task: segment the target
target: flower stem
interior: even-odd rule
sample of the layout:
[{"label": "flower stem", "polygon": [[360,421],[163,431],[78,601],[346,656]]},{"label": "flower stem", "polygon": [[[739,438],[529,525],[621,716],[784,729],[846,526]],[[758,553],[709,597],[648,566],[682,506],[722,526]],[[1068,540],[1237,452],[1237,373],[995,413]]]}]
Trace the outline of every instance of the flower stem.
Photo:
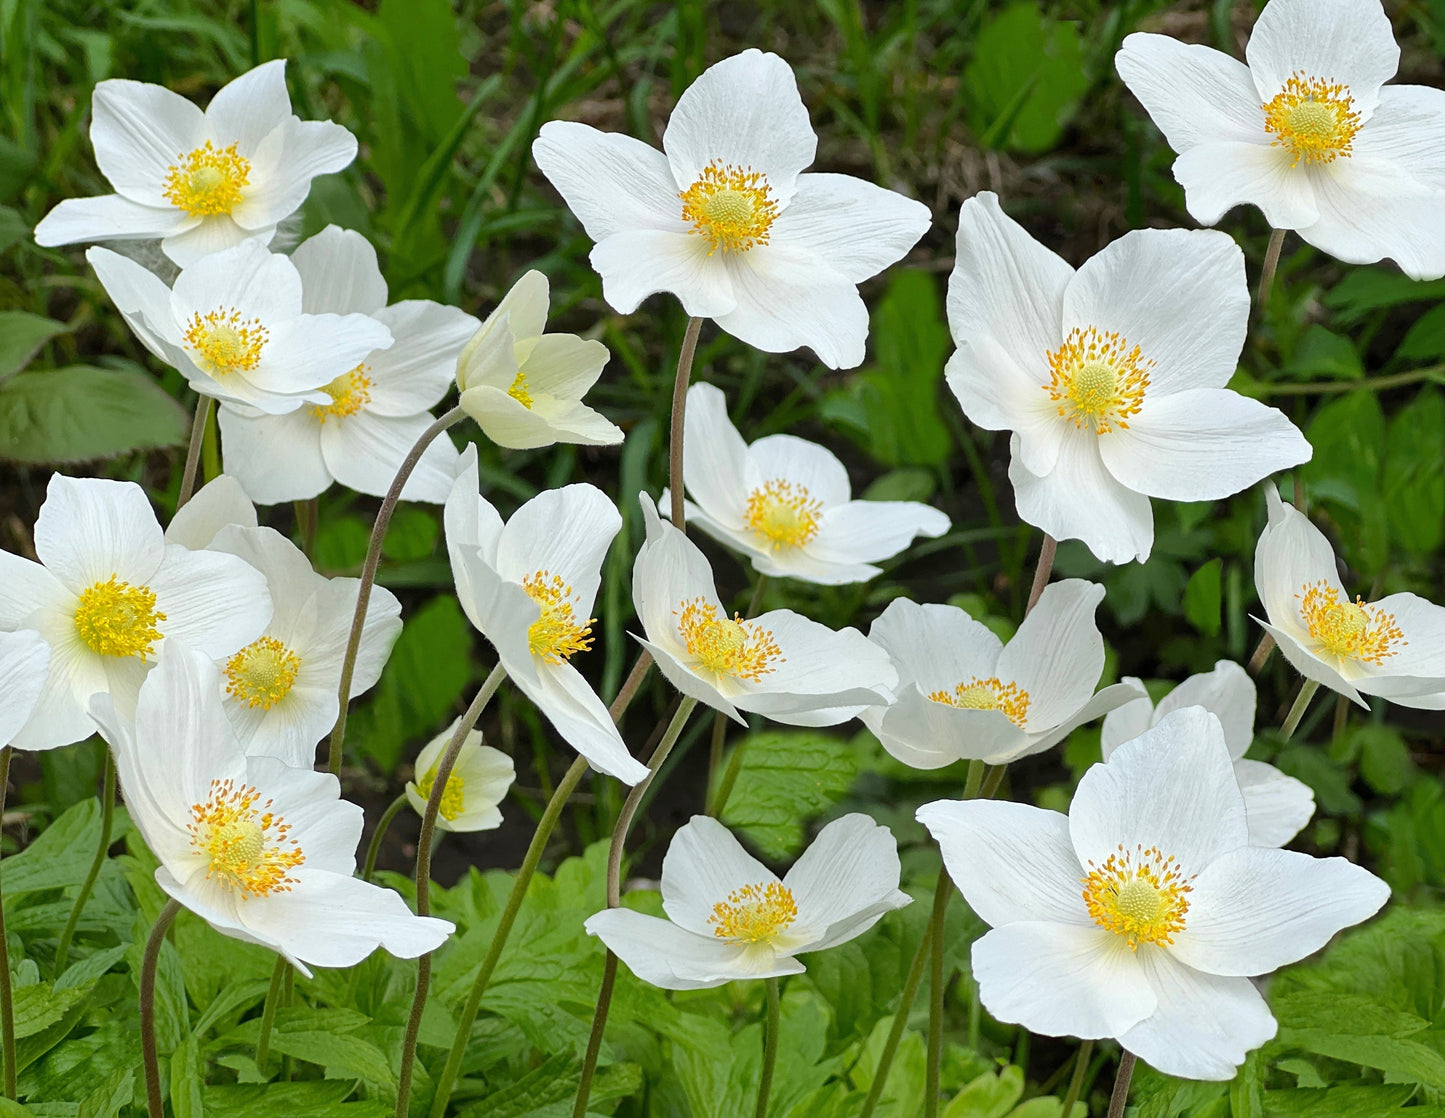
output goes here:
[{"label": "flower stem", "polygon": [[1308,679],[1303,681],[1298,694],[1282,725],[1281,730],[1283,737],[1287,740],[1292,736],[1319,686],[1317,681]]},{"label": "flower stem", "polygon": [[340,773],[350,697],[350,690],[364,625],[385,535],[404,486],[427,448],[443,432],[466,417],[466,411],[459,406],[443,414],[424,431],[401,464],[376,517],[362,569],[356,605],[338,687],[339,713],[330,738],[328,756],[328,771],[335,775]]},{"label": "flower stem", "polygon": [[1046,532],[1042,545],[1025,611],[1026,616],[1034,608],[1047,584],[1055,559],[1057,548],[1057,540]]},{"label": "flower stem", "polygon": [[1332,728],[1331,741],[1337,741],[1342,738],[1347,728],[1350,710],[1353,705],[1345,695],[1337,695]]},{"label": "flower stem", "polygon": [[1135,1064],[1136,1056],[1124,1049],[1121,1056],[1106,1118],[1123,1118]]},{"label": "flower stem", "polygon": [[259,1030],[255,1056],[255,1062],[259,1073],[264,1077],[266,1064],[269,1054],[270,1044],[277,1007],[281,998],[283,983],[290,965],[283,956],[278,955],[264,1004]]},{"label": "flower stem", "polygon": [[176,505],[177,511],[187,503],[195,491],[203,441],[210,417],[213,401],[209,396],[201,395],[198,399],[193,419],[185,464]]},{"label": "flower stem", "polygon": [[1257,676],[1262,670],[1275,646],[1275,640],[1270,632],[1265,632],[1259,642],[1247,665],[1247,669],[1250,674]]},{"label": "flower stem", "polygon": [[695,352],[703,319],[693,316],[688,322],[679,355],[672,399],[669,450],[669,480],[672,523],[680,529],[685,529],[684,510],[683,455],[684,440],[685,406]]},{"label": "flower stem", "polygon": [[918,989],[926,962],[930,955],[930,947],[933,936],[931,920],[917,948],[905,981],[898,1008],[875,1070],[869,1090],[858,1118],[870,1118],[879,1102]]},{"label": "flower stem", "polygon": [[318,499],[314,497],[304,500],[294,501],[294,511],[296,526],[301,538],[302,551],[310,560],[313,556],[319,518],[319,506]]},{"label": "flower stem", "polygon": [[1273,229],[1268,243],[1257,294],[1257,305],[1260,311],[1264,310],[1269,301],[1285,235],[1285,229]]},{"label": "flower stem", "polygon": [[[488,675],[462,718],[438,763],[423,814],[417,848],[415,879],[417,916],[430,915],[430,867],[435,826],[442,799],[461,749],[485,707],[507,675],[500,661]],[[416,989],[405,1033],[400,1066],[396,1118],[407,1118],[418,1036],[429,987],[431,972],[431,951],[419,956]]]},{"label": "flower stem", "polygon": [[76,897],[73,907],[62,932],[57,946],[54,965],[54,974],[57,978],[64,971],[68,956],[68,951],[82,913],[105,861],[111,840],[116,792],[116,771],[112,755],[108,748],[104,754],[103,771],[103,790],[101,800],[101,829],[98,845],[90,867]]},{"label": "flower stem", "polygon": [[1445,363],[1379,377],[1343,381],[1269,384],[1259,386],[1257,394],[1263,397],[1285,395],[1327,395],[1359,390],[1376,392],[1445,377]]},{"label": "flower stem", "polygon": [[161,910],[146,942],[139,982],[139,1004],[141,1039],[149,1118],[164,1118],[164,1104],[161,1089],[159,1064],[155,1031],[154,999],[156,972],[159,954],[170,926],[181,906],[177,900],[170,898]]},{"label": "flower stem", "polygon": [[[17,1099],[17,1075],[13,1001],[7,932],[5,928],[3,910],[3,897],[0,897],[0,1046],[3,1050],[4,1070],[4,1097],[13,1100]],[[0,749],[0,821],[3,821],[3,815],[13,750],[8,745]]]},{"label": "flower stem", "polygon": [[754,1118],[766,1118],[771,1087],[776,1061],[780,1028],[780,999],[779,980],[776,976],[765,979],[766,1011],[763,1060]]},{"label": "flower stem", "polygon": [[1075,1064],[1061,1110],[1061,1118],[1071,1118],[1072,1109],[1080,1094],[1094,1046],[1093,1039],[1082,1039],[1077,1051]]},{"label": "flower stem", "polygon": [[[707,781],[705,785],[709,799],[705,814],[718,818],[729,797],[740,768],[742,756],[741,743],[737,748],[726,773],[723,784],[719,784],[718,775],[721,765],[727,726],[729,718],[719,710],[714,717]],[[759,572],[745,616],[751,618],[757,616],[768,581],[768,575]]]},{"label": "flower stem", "polygon": [[945,868],[940,867],[930,924],[930,996],[924,1110],[925,1118],[935,1118],[938,1114],[945,986],[944,975],[944,931],[947,907],[953,891],[951,880]]},{"label": "flower stem", "polygon": [[402,792],[388,806],[378,821],[369,842],[365,858],[362,879],[369,882],[372,878],[382,842],[396,816],[409,802],[406,793]]}]

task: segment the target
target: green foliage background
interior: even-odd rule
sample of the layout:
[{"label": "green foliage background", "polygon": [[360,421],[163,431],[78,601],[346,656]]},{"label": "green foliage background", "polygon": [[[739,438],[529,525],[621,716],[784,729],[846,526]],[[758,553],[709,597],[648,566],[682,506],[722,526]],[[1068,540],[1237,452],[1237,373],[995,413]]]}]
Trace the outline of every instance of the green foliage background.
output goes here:
[{"label": "green foliage background", "polygon": [[[37,249],[28,230],[60,198],[108,192],[85,139],[92,86],[108,76],[158,82],[200,101],[257,61],[284,56],[296,112],[341,121],[361,139],[362,155],[347,172],[317,181],[292,240],[339,222],[377,243],[393,297],[443,299],[482,317],[526,267],[551,276],[557,327],[601,337],[615,356],[590,401],[629,431],[621,450],[504,453],[480,440],[483,487],[504,512],[542,488],[585,477],[617,497],[626,523],[604,571],[598,650],[577,662],[609,697],[631,662],[630,562],[642,535],[633,495],[664,485],[668,397],[684,316],[664,297],[623,318],[602,303],[585,235],[529,161],[529,142],[548,118],[577,119],[656,142],[675,97],[710,63],[748,45],[779,51],[794,67],[820,139],[817,168],[865,176],[926,201],[936,225],[906,262],[864,288],[874,312],[868,364],[831,374],[804,354],[762,355],[707,327],[696,374],[724,388],[745,437],[792,430],[835,448],[865,496],[933,500],[954,519],[952,533],[909,550],[872,584],[834,589],[775,582],[765,598],[833,625],[866,625],[894,595],[960,604],[1006,635],[1021,616],[1033,539],[1012,513],[1004,438],[970,428],[940,382],[951,344],[942,311],[958,203],[981,188],[998,190],[1008,211],[1075,265],[1133,226],[1191,225],[1168,169],[1173,155],[1112,72],[1112,52],[1131,29],[1157,30],[1238,53],[1256,12],[1249,2],[907,0],[702,4],[350,0],[0,0],[0,545],[23,554],[51,467],[141,481],[162,510],[173,507],[191,399],[180,376],[143,355],[76,250]],[[1268,983],[1281,1032],[1227,1084],[1187,1084],[1140,1069],[1132,1105],[1139,1118],[1370,1118],[1400,1110],[1439,1115],[1445,1095],[1445,722],[1378,702],[1367,718],[1320,699],[1289,745],[1273,734],[1296,680],[1277,656],[1261,676],[1259,756],[1314,787],[1320,811],[1297,845],[1358,860],[1388,879],[1396,896],[1384,917]],[[1271,305],[1253,328],[1233,387],[1283,407],[1308,434],[1316,455],[1292,480],[1338,548],[1349,588],[1371,598],[1402,589],[1445,601],[1445,281],[1414,284],[1387,267],[1347,268],[1290,238]],[[4,900],[17,1000],[23,1105],[0,1102],[0,1117],[140,1115],[136,980],[141,943],[161,904],[150,855],[121,818],[66,973],[54,974],[54,945],[98,835],[98,742],[16,761],[17,788],[5,817]],[[916,904],[883,920],[865,939],[814,957],[785,991],[783,1045],[770,1115],[840,1118],[858,1111],[924,924],[938,856],[911,817],[917,803],[961,790],[961,772],[916,773],[894,762],[867,736],[755,729],[725,817],[765,859],[787,862],[822,818],[858,808],[894,828]],[[263,1069],[252,1058],[272,958],[182,914],[160,968],[161,1045],[175,1118],[261,1114],[348,1118],[389,1114],[414,967],[385,957],[297,984]],[[495,1117],[568,1114],[603,957],[581,921],[603,905],[603,847],[620,802],[615,781],[591,780],[574,802],[525,905],[475,1029],[454,1112]],[[1264,506],[1256,491],[1222,503],[1156,506],[1158,541],[1148,564],[1106,568],[1076,544],[1060,547],[1058,572],[1103,580],[1110,672],[1172,681],[1253,648],[1252,554]],[[345,790],[376,813],[409,775],[409,757],[458,711],[490,661],[452,597],[436,509],[407,506],[389,532],[381,579],[404,599],[406,629],[381,682],[354,715]],[[760,984],[666,997],[622,971],[592,1111],[601,1114],[727,1118],[751,1110],[760,1055]],[[500,832],[448,838],[439,855],[439,909],[460,931],[439,958],[412,1112],[421,1113],[521,850],[566,761],[533,709],[504,691],[484,722],[491,741],[517,756],[520,776]],[[979,922],[956,901],[949,921],[946,1118],[1055,1118],[1072,1047],[993,1022],[980,1009],[967,965]],[[644,887],[672,830],[704,803],[708,725],[699,718],[674,754],[633,840]],[[376,502],[335,489],[322,497],[313,555],[325,574],[356,573]],[[1008,774],[1011,797],[1061,808],[1099,746],[1097,726]],[[1444,85],[1445,0],[1387,3],[1403,48],[1402,81]],[[921,1107],[925,999],[919,999],[879,1114],[902,1117]],[[636,752],[671,699],[654,680],[623,727]],[[1254,209],[1225,218],[1257,269],[1268,231]],[[1100,1113],[1114,1054],[1103,1045],[1088,1072],[1089,1113]],[[749,576],[733,558],[713,550],[721,590],[747,602]],[[407,868],[414,820],[384,849],[383,866]],[[656,911],[657,895],[642,887],[626,903]],[[276,507],[268,522],[291,531],[293,510]]]}]

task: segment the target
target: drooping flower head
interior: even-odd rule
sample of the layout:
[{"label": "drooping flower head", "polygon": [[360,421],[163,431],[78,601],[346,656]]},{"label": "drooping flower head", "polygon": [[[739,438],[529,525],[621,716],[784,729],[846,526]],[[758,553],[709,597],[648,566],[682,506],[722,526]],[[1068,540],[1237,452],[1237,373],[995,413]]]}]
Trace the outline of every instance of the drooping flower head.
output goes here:
[{"label": "drooping flower head", "polygon": [[[392,345],[369,354],[321,388],[328,402],[313,402],[278,417],[239,403],[225,407],[219,417],[226,470],[241,482],[253,500],[267,504],[316,497],[335,481],[358,492],[384,497],[405,456],[433,420],[429,411],[443,399],[452,383],[460,348],[478,327],[475,319],[458,309],[427,300],[407,300],[387,306],[388,292],[371,243],[358,233],[330,226],[298,246],[290,258],[302,282],[301,310],[305,315],[366,316],[390,330]],[[454,479],[458,452],[444,433],[427,448],[401,493],[402,499],[443,503]]]},{"label": "drooping flower head", "polygon": [[28,721],[36,706],[47,678],[51,653],[49,645],[39,633],[32,630],[20,630],[13,632],[0,632],[0,747],[8,746]]},{"label": "drooping flower head", "polygon": [[1249,308],[1243,254],[1228,236],[1214,231],[1134,230],[1106,247],[1076,271],[1003,214],[995,195],[985,192],[965,202],[960,213],[957,262],[949,282],[948,317],[958,349],[947,365],[947,381],[969,419],[983,429],[1012,431],[1009,475],[1020,517],[1058,539],[1081,539],[1099,559],[1116,563],[1147,559],[1154,539],[1150,497],[1182,501],[1223,499],[1275,471],[1310,459],[1311,446],[1283,413],[1227,389],[1244,341]]},{"label": "drooping flower head", "polygon": [[1385,84],[1397,71],[1400,53],[1381,0],[1269,0],[1256,23],[1246,49],[1247,65],[1206,46],[1184,44],[1160,34],[1130,34],[1116,57],[1117,70],[1179,156],[1172,167],[1191,214],[1204,225],[1214,225],[1236,204],[1257,204],[1275,229],[1294,229],[1308,242],[1343,261],[1366,264],[1390,256],[1414,279],[1436,278],[1445,273],[1445,159],[1445,91],[1429,87]]},{"label": "drooping flower head", "polygon": [[[514,762],[510,756],[483,743],[483,733],[472,729],[467,735],[443,790],[435,825],[443,831],[467,832],[494,829],[502,823],[502,815],[499,806],[515,779]],[[427,801],[433,790],[440,762],[456,731],[459,717],[444,731],[432,739],[416,757],[414,779],[406,784],[405,793],[412,808],[420,815],[424,814]]]},{"label": "drooping flower head", "polygon": [[972,968],[983,1004],[995,1018],[1050,1036],[1110,1037],[1164,1073],[1192,1079],[1229,1080],[1248,1052],[1275,1036],[1276,1022],[1248,976],[1265,974],[1320,949],[1337,931],[1370,917],[1390,895],[1386,883],[1342,858],[1323,858],[1250,844],[1244,804],[1218,718],[1197,706],[1175,711],[1083,775],[1068,815],[1021,804],[989,800],[936,801],[917,812],[942,849],[945,866],[972,909],[993,928],[972,947]]},{"label": "drooping flower head", "polygon": [[869,318],[856,286],[904,256],[930,225],[930,213],[922,204],[849,175],[801,173],[813,161],[817,143],[791,69],[779,56],[750,49],[711,66],[680,97],[662,138],[663,152],[622,134],[604,133],[583,124],[555,121],[544,125],[532,149],[535,161],[597,243],[589,259],[602,278],[605,299],[620,313],[631,313],[650,293],[675,293],[689,315],[714,319],[726,332],[763,351],[786,352],[806,345],[830,368],[850,368],[862,363]]},{"label": "drooping flower head", "polygon": [[675,833],[664,860],[661,883],[662,903],[668,919],[659,919],[625,908],[610,908],[588,918],[585,930],[601,939],[640,979],[666,989],[699,989],[719,986],[729,981],[797,974],[806,969],[794,956],[839,945],[863,933],[887,913],[912,901],[898,889],[900,867],[893,834],[863,814],[848,814],[827,825],[782,879],[748,854],[729,830],[709,816],[695,816]]},{"label": "drooping flower head", "polygon": [[47,246],[110,240],[161,239],[161,249],[182,268],[251,237],[269,245],[278,224],[302,205],[314,177],[344,169],[356,157],[357,141],[345,128],[331,122],[304,122],[292,114],[285,82],[285,60],[276,60],[257,67],[222,87],[205,111],[161,86],[120,79],[103,80],[95,88],[92,110],[91,138],[98,167],[118,193],[60,202],[35,228],[36,243]]},{"label": "drooping flower head", "polygon": [[1137,681],[1115,684],[1095,692],[1105,661],[1104,643],[1093,616],[1104,595],[1104,587],[1075,578],[1049,584],[1007,646],[988,628],[957,607],[937,604],[920,605],[904,598],[893,600],[870,628],[869,640],[888,652],[899,675],[896,703],[863,711],[861,719],[894,757],[918,769],[938,768],[964,758],[1000,764],[1043,751],[1060,742],[1077,727],[1146,694]]}]

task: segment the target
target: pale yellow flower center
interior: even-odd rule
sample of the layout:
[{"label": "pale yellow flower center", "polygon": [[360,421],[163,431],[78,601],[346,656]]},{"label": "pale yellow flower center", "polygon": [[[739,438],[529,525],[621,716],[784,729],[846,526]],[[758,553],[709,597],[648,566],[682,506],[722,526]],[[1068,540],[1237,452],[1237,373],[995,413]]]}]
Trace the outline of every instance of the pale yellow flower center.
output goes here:
[{"label": "pale yellow flower center", "polygon": [[1122,845],[1100,867],[1090,862],[1090,872],[1083,880],[1083,897],[1089,914],[1098,926],[1125,938],[1133,951],[1142,942],[1166,947],[1184,927],[1189,904],[1186,896],[1192,889],[1175,860],[1153,847],[1127,852]]},{"label": "pale yellow flower center", "polygon": [[524,371],[519,370],[507,392],[509,396],[528,409],[532,409],[534,401],[528,390],[528,382]]},{"label": "pale yellow flower center", "polygon": [[235,308],[219,308],[206,314],[194,313],[183,337],[193,358],[202,369],[214,376],[224,376],[233,372],[253,370],[259,363],[263,349],[269,338],[268,331],[257,318],[245,319]]},{"label": "pale yellow flower center", "polygon": [[355,414],[371,402],[370,390],[373,382],[366,374],[370,369],[363,363],[333,380],[321,389],[332,399],[329,405],[311,405],[310,412],[320,423],[325,424],[328,418],[345,418]]},{"label": "pale yellow flower center", "polygon": [[[464,811],[465,801],[464,795],[465,780],[454,770],[449,776],[443,791],[439,806],[439,811],[442,817],[449,822],[454,820]],[[428,800],[431,795],[439,767],[434,764],[417,783],[418,793],[423,800]]]},{"label": "pale yellow flower center", "polygon": [[745,885],[731,892],[726,899],[715,904],[707,922],[712,925],[716,938],[747,942],[768,942],[788,928],[797,918],[797,908],[792,892],[778,881],[763,884]]},{"label": "pale yellow flower center", "polygon": [[541,609],[540,617],[529,626],[528,637],[531,652],[548,664],[559,665],[577,652],[588,650],[592,643],[590,626],[595,618],[580,622],[575,618],[572,588],[559,577],[542,569],[522,579],[522,587]]},{"label": "pale yellow flower center", "polygon": [[766,541],[773,551],[800,546],[810,541],[818,532],[822,509],[822,501],[812,498],[807,487],[781,479],[772,479],[749,493],[745,521],[749,530]]},{"label": "pale yellow flower center", "polygon": [[251,162],[237,153],[235,144],[217,150],[209,139],[200,147],[177,156],[177,162],[169,166],[161,193],[175,206],[193,216],[204,217],[230,213],[239,204],[251,170]]},{"label": "pale yellow flower center", "polygon": [[1073,328],[1061,347],[1046,354],[1050,370],[1050,382],[1043,386],[1056,406],[1059,416],[1071,420],[1078,429],[1088,425],[1100,434],[1109,433],[1115,426],[1128,429],[1127,419],[1141,409],[1154,361],[1143,358],[1139,345],[1130,346],[1127,340],[1116,332],[1101,332],[1091,326],[1084,329]]},{"label": "pale yellow flower center", "polygon": [[1407,643],[1394,615],[1358,598],[1353,603],[1339,598],[1338,593],[1325,580],[1305,584],[1302,590],[1301,613],[1310,636],[1320,643],[1322,649],[1338,659],[1381,664]]},{"label": "pale yellow flower center", "polygon": [[267,711],[284,699],[294,685],[301,666],[301,658],[279,640],[272,637],[261,637],[231,656],[225,668],[226,691],[229,696],[253,708],[259,707]]},{"label": "pale yellow flower center", "polygon": [[985,679],[975,678],[967,682],[961,682],[951,691],[937,690],[928,696],[931,700],[958,708],[1001,711],[1015,725],[1022,727],[1025,722],[1030,701],[1029,693],[1013,683],[1004,683],[996,677]]},{"label": "pale yellow flower center", "polygon": [[247,897],[289,891],[295,880],[288,872],[304,863],[304,854],[283,819],[271,811],[272,801],[261,802],[257,788],[228,780],[211,782],[210,796],[205,803],[192,805],[192,820],[187,826],[194,849],[205,856],[208,864],[206,878],[215,877]]},{"label": "pale yellow flower center", "polygon": [[1292,166],[1297,166],[1302,159],[1309,164],[1329,163],[1341,156],[1350,157],[1353,140],[1361,124],[1360,115],[1353,109],[1353,100],[1345,85],[1329,80],[1309,77],[1302,72],[1296,72],[1287,82],[1283,90],[1262,107],[1265,113],[1265,130],[1275,137],[1271,145],[1285,147],[1293,156]]},{"label": "pale yellow flower center", "polygon": [[154,643],[163,637],[157,623],[166,620],[166,614],[156,609],[156,596],[148,587],[131,585],[112,576],[87,588],[80,594],[74,618],[76,630],[82,641],[93,651],[102,655],[117,657],[137,656],[143,659],[152,653]]},{"label": "pale yellow flower center", "polygon": [[746,251],[756,245],[768,243],[770,227],[778,215],[778,209],[765,176],[748,168],[741,168],[712,160],[692,186],[679,194],[682,204],[682,218],[693,225],[694,232],[709,239],[709,256],[720,249],[725,253]]},{"label": "pale yellow flower center", "polygon": [[701,598],[681,602],[679,617],[679,630],[688,651],[703,668],[715,675],[758,681],[784,659],[770,632],[736,614],[732,620],[717,616],[717,608]]}]

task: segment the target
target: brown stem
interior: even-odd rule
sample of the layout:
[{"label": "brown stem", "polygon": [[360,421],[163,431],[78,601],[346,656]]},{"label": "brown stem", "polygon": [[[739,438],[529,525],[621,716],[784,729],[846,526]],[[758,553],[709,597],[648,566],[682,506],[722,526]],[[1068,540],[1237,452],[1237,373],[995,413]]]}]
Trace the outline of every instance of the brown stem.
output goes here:
[{"label": "brown stem", "polygon": [[932,939],[932,922],[930,921],[916,951],[904,984],[899,1006],[873,1075],[869,1090],[858,1118],[871,1118],[880,1099],[922,978],[924,967],[930,956],[930,947]]},{"label": "brown stem", "polygon": [[208,423],[213,402],[212,397],[201,395],[198,399],[192,425],[183,475],[177,501],[177,511],[187,503],[195,491],[203,440]]},{"label": "brown stem", "polygon": [[1053,567],[1057,549],[1057,541],[1050,534],[1045,534],[1035,572],[1025,612],[1026,617],[1036,605],[1046,586]]},{"label": "brown stem", "polygon": [[1123,1118],[1126,1104],[1136,1060],[1135,1055],[1126,1050],[1122,1052],[1106,1118]]},{"label": "brown stem", "polygon": [[1268,243],[1257,294],[1257,308],[1262,312],[1268,304],[1286,231],[1282,229],[1273,229]]},{"label": "brown stem", "polygon": [[181,905],[172,897],[162,909],[146,942],[139,981],[139,1005],[141,1038],[148,1105],[149,1118],[164,1118],[164,1103],[161,1089],[159,1063],[155,1031],[154,992],[158,958],[168,930]]},{"label": "brown stem", "polygon": [[1079,1097],[1094,1045],[1094,1040],[1086,1038],[1082,1040],[1076,1054],[1075,1064],[1061,1110],[1061,1118],[1072,1118],[1072,1110]]},{"label": "brown stem", "polygon": [[1256,676],[1260,674],[1275,646],[1275,642],[1272,634],[1265,632],[1262,636],[1247,665],[1247,669],[1250,674]]}]

